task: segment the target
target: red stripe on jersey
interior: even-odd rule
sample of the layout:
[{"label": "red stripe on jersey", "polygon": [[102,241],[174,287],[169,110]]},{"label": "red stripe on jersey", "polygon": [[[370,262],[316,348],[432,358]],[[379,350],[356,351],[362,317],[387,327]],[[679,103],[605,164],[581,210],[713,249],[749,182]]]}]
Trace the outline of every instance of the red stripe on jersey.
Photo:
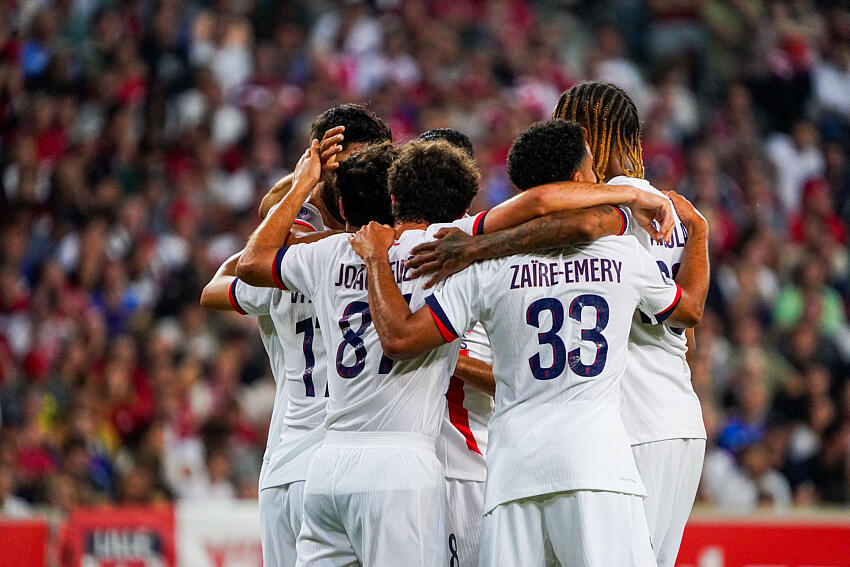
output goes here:
[{"label": "red stripe on jersey", "polygon": [[676,282],[676,294],[674,300],[668,308],[659,313],[655,315],[655,317],[658,323],[664,322],[674,311],[681,299],[682,291],[679,285]]},{"label": "red stripe on jersey", "polygon": [[620,207],[616,207],[616,209],[620,214],[622,218],[622,226],[620,231],[619,231],[618,235],[622,235],[626,232],[628,221],[627,222],[627,217],[625,213]]},{"label": "red stripe on jersey", "polygon": [[314,231],[318,230],[317,229],[307,222],[300,219],[294,219],[293,223],[301,225],[309,228]]},{"label": "red stripe on jersey", "polygon": [[242,315],[247,315],[246,311],[239,305],[238,300],[236,296],[236,286],[239,278],[235,278],[229,287],[229,291],[228,295],[230,303],[234,310],[238,313]]},{"label": "red stripe on jersey", "polygon": [[482,454],[470,428],[468,411],[463,405],[465,395],[463,381],[455,376],[451,376],[450,382],[446,396],[450,423],[463,435],[468,449],[478,454]]},{"label": "red stripe on jersey", "polygon": [[484,219],[486,216],[488,211],[484,211],[479,213],[476,218],[473,225],[473,235],[480,235],[484,233],[483,227],[484,225]]},{"label": "red stripe on jersey", "polygon": [[447,342],[451,342],[458,338],[445,324],[440,318],[431,306],[429,306],[429,310],[436,324],[439,331],[443,338]]}]

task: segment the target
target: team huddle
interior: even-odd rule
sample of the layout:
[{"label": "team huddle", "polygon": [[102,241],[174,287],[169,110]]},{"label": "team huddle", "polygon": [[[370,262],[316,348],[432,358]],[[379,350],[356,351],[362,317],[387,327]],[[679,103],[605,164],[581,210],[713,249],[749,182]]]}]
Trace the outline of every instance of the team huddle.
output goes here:
[{"label": "team huddle", "polygon": [[202,305],[256,317],[277,385],[273,412],[259,483],[263,557],[266,567],[315,566],[673,566],[698,486],[706,437],[686,358],[708,291],[707,223],[686,200],[672,192],[666,196],[643,179],[638,112],[626,93],[610,84],[588,82],[564,92],[550,120],[531,125],[515,139],[508,156],[507,173],[520,194],[482,213],[467,214],[480,182],[472,145],[462,132],[434,129],[399,147],[381,119],[360,105],[336,105],[312,123],[312,141],[292,172],[272,187],[260,206],[261,223],[241,251],[226,261],[203,291]]}]

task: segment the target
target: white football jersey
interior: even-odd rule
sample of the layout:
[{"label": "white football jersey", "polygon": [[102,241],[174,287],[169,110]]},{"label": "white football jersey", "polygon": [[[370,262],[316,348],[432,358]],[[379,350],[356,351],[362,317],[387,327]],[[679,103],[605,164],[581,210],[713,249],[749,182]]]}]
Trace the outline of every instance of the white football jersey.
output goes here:
[{"label": "white football jersey", "polygon": [[[621,411],[627,432],[633,445],[648,442],[677,438],[706,438],[699,399],[692,386],[690,370],[686,360],[687,345],[684,329],[652,325],[645,313],[635,311],[629,345],[630,362],[622,382],[622,404]],[[662,273],[669,278],[676,278],[688,233],[677,215],[671,244],[658,244],[637,224],[628,208],[624,208],[627,218],[625,233],[633,235],[655,260]],[[660,191],[643,179],[620,176],[611,180],[609,184],[630,185],[642,190],[661,195]]]},{"label": "white football jersey", "polygon": [[[325,435],[324,425],[327,396],[327,359],[320,328],[310,300],[300,293],[288,293],[272,288],[255,288],[237,279],[231,285],[231,302],[236,310],[244,314],[260,316],[260,327],[262,336],[265,316],[270,319],[282,354],[273,358],[267,345],[277,387],[269,435],[259,489],[267,488],[306,479],[306,471],[313,454],[321,444]],[[319,212],[311,205],[305,204],[296,220],[316,230],[324,229]]]},{"label": "white football jersey", "polygon": [[662,277],[649,254],[631,237],[608,237],[583,246],[537,254],[519,255],[475,264],[448,279],[426,302],[447,341],[481,321],[492,345],[496,383],[495,412],[489,424],[485,513],[501,503],[532,496],[572,490],[603,490],[645,496],[645,490],[637,471],[620,414],[620,380],[625,371],[632,314],[637,306],[659,323],[672,313],[681,295],[677,284]]},{"label": "white football jersey", "polygon": [[[446,478],[484,482],[486,478],[487,425],[493,413],[493,398],[469,385],[456,376],[451,376],[446,394],[447,404],[436,445],[437,455],[443,466]],[[481,325],[476,325],[460,340],[460,356],[468,356],[491,365],[493,363],[489,340]]]},{"label": "white football jersey", "polygon": [[[330,396],[327,406],[327,429],[337,431],[380,432],[412,432],[436,438],[445,406],[445,393],[458,356],[459,343],[447,344],[413,360],[396,362],[384,356],[378,335],[373,326],[368,303],[367,275],[364,263],[351,247],[348,234],[339,234],[314,243],[281,248],[275,259],[274,270],[280,287],[301,292],[311,298],[322,328],[327,352]],[[419,281],[410,278],[405,264],[414,246],[432,239],[434,233],[442,227],[453,226],[472,234],[474,226],[480,226],[483,215],[458,220],[450,224],[432,225],[426,230],[405,231],[389,250],[389,259],[398,285],[414,310],[424,305],[425,292]]]}]

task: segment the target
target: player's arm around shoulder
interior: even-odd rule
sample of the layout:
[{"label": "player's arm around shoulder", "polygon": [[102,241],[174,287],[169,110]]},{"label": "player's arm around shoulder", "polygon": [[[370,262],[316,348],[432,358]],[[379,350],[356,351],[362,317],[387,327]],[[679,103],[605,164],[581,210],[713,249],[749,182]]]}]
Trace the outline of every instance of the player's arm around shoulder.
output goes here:
[{"label": "player's arm around shoulder", "polygon": [[363,258],[366,267],[368,279],[368,298],[372,320],[381,342],[385,355],[394,360],[401,360],[414,358],[448,342],[431,316],[428,308],[424,307],[412,313],[395,280],[388,258],[388,251],[395,239],[395,233],[392,228],[373,221],[349,238],[354,251]]},{"label": "player's arm around shoulder", "polygon": [[201,306],[214,310],[235,312],[242,315],[257,316],[267,314],[271,306],[274,290],[270,288],[261,288],[250,286],[239,280],[235,275],[236,264],[242,252],[240,251],[229,258],[222,264],[202,291],[200,300]]},{"label": "player's arm around shoulder", "polygon": [[688,232],[688,236],[683,252],[681,266],[676,277],[676,283],[681,289],[681,299],[676,309],[670,316],[670,325],[678,327],[693,327],[700,323],[704,308],[710,282],[710,269],[708,245],[709,231],[708,222],[687,199],[672,191],[667,194],[672,201],[679,217]]}]

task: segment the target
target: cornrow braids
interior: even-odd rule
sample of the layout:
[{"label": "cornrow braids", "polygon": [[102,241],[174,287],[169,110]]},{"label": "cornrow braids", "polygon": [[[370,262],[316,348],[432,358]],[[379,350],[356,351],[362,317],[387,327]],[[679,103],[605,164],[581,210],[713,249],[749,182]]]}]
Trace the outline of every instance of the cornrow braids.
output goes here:
[{"label": "cornrow braids", "polygon": [[552,114],[552,118],[576,121],[588,131],[588,141],[594,157],[593,169],[600,181],[606,181],[606,174],[612,150],[615,144],[618,158],[623,169],[629,177],[644,178],[644,172],[640,134],[640,125],[636,107],[630,97],[621,89],[609,83],[591,82],[578,85],[564,92]]}]

